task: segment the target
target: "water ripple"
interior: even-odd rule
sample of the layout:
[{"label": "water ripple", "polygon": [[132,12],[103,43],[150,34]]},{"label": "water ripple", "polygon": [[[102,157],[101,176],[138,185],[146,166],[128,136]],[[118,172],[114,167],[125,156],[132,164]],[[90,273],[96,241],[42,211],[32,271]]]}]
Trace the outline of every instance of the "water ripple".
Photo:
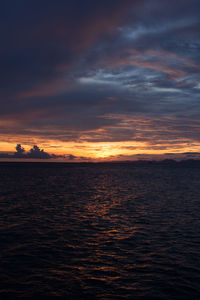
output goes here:
[{"label": "water ripple", "polygon": [[136,167],[130,164],[94,164],[59,165],[39,164],[34,167],[27,164],[12,165],[8,168],[5,164],[1,166],[0,183],[0,207],[1,211],[0,228],[1,237],[0,268],[1,277],[0,294],[2,298],[20,299],[33,298],[44,296],[56,298],[83,299],[199,299],[200,290],[199,285],[200,262],[199,258],[200,242],[200,224],[199,220],[200,210],[200,172],[199,168],[146,166]]}]

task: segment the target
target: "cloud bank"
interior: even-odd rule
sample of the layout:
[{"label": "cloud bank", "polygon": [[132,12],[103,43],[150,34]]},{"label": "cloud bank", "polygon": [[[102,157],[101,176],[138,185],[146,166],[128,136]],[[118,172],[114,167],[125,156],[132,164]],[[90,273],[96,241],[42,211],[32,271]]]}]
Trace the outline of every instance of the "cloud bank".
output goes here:
[{"label": "cloud bank", "polygon": [[[200,3],[196,0],[184,1],[180,0],[174,1],[147,0],[101,1],[81,0],[56,2],[52,0],[36,1],[17,1],[11,0],[0,3],[1,25],[1,55],[0,124],[0,139],[7,142],[23,139],[28,144],[32,143],[32,139],[47,141],[52,140],[60,142],[89,143],[112,142],[139,141],[148,144],[148,148],[153,150],[158,149],[165,151],[170,147],[175,150],[189,147],[195,151],[200,144],[200,104],[199,100],[200,84],[200,39],[199,35],[200,25]],[[39,151],[28,155],[45,155]]]}]

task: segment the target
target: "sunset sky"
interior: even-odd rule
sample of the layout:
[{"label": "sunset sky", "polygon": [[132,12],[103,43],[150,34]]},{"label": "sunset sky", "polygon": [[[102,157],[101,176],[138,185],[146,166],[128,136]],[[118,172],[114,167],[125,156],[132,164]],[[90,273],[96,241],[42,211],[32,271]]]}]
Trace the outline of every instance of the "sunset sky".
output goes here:
[{"label": "sunset sky", "polygon": [[191,157],[200,158],[200,0],[72,0],[39,0],[2,0],[0,5],[1,55],[0,127],[0,153],[14,151],[16,144],[20,142],[27,151],[35,144],[49,153],[64,154],[74,160],[120,160],[157,157]]}]

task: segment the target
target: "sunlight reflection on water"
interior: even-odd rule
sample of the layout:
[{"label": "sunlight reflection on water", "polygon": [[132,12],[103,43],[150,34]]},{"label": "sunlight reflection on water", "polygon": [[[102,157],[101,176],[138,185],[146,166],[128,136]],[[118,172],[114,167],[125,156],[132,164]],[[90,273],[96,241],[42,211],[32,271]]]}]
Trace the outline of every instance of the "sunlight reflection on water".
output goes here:
[{"label": "sunlight reflection on water", "polygon": [[130,164],[85,165],[78,164],[59,167],[47,164],[33,167],[22,165],[1,168],[1,206],[2,216],[0,224],[2,246],[0,267],[1,279],[0,296],[5,297],[24,297],[49,296],[66,297],[73,299],[136,299],[151,297],[161,299],[192,299],[198,299],[199,291],[199,263],[196,259],[199,253],[200,174],[200,170],[196,168],[161,167],[157,166],[135,167]]}]

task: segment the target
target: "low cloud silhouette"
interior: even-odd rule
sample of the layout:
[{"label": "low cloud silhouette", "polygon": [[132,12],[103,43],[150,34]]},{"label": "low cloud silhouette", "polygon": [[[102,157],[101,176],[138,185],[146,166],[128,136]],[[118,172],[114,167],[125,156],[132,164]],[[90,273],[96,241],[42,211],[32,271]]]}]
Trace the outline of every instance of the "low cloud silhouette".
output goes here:
[{"label": "low cloud silhouette", "polygon": [[16,148],[16,152],[15,155],[19,157],[23,156],[25,153],[25,149],[20,145],[22,144],[17,144]]},{"label": "low cloud silhouette", "polygon": [[41,151],[40,148],[36,145],[34,145],[33,148],[32,147],[26,155],[28,156],[28,158],[48,159],[52,158],[50,154],[44,151],[43,148]]},{"label": "low cloud silhouette", "polygon": [[0,151],[0,159],[60,159],[58,158],[68,161],[90,161],[90,158],[84,157],[75,156],[71,154],[61,155],[53,154],[55,153],[50,154],[42,149],[39,148],[39,146],[35,145],[28,151],[25,151],[21,144],[17,144],[15,148],[16,151],[13,153],[6,152]]},{"label": "low cloud silhouette", "polygon": [[25,149],[20,145],[22,144],[17,144],[16,148],[16,152],[14,153],[14,157],[19,158],[28,158],[45,159],[49,159],[53,157],[48,153],[46,152],[42,149],[42,150],[36,145],[35,145],[27,152],[25,152]]},{"label": "low cloud silhouette", "polygon": [[25,150],[22,146],[21,144],[17,144],[16,149],[15,147],[16,151],[14,154],[4,153],[0,153],[0,158],[13,158],[32,159],[48,159],[65,158],[65,155],[62,155],[50,154],[42,149],[41,149],[36,145],[34,145],[27,153]]}]

